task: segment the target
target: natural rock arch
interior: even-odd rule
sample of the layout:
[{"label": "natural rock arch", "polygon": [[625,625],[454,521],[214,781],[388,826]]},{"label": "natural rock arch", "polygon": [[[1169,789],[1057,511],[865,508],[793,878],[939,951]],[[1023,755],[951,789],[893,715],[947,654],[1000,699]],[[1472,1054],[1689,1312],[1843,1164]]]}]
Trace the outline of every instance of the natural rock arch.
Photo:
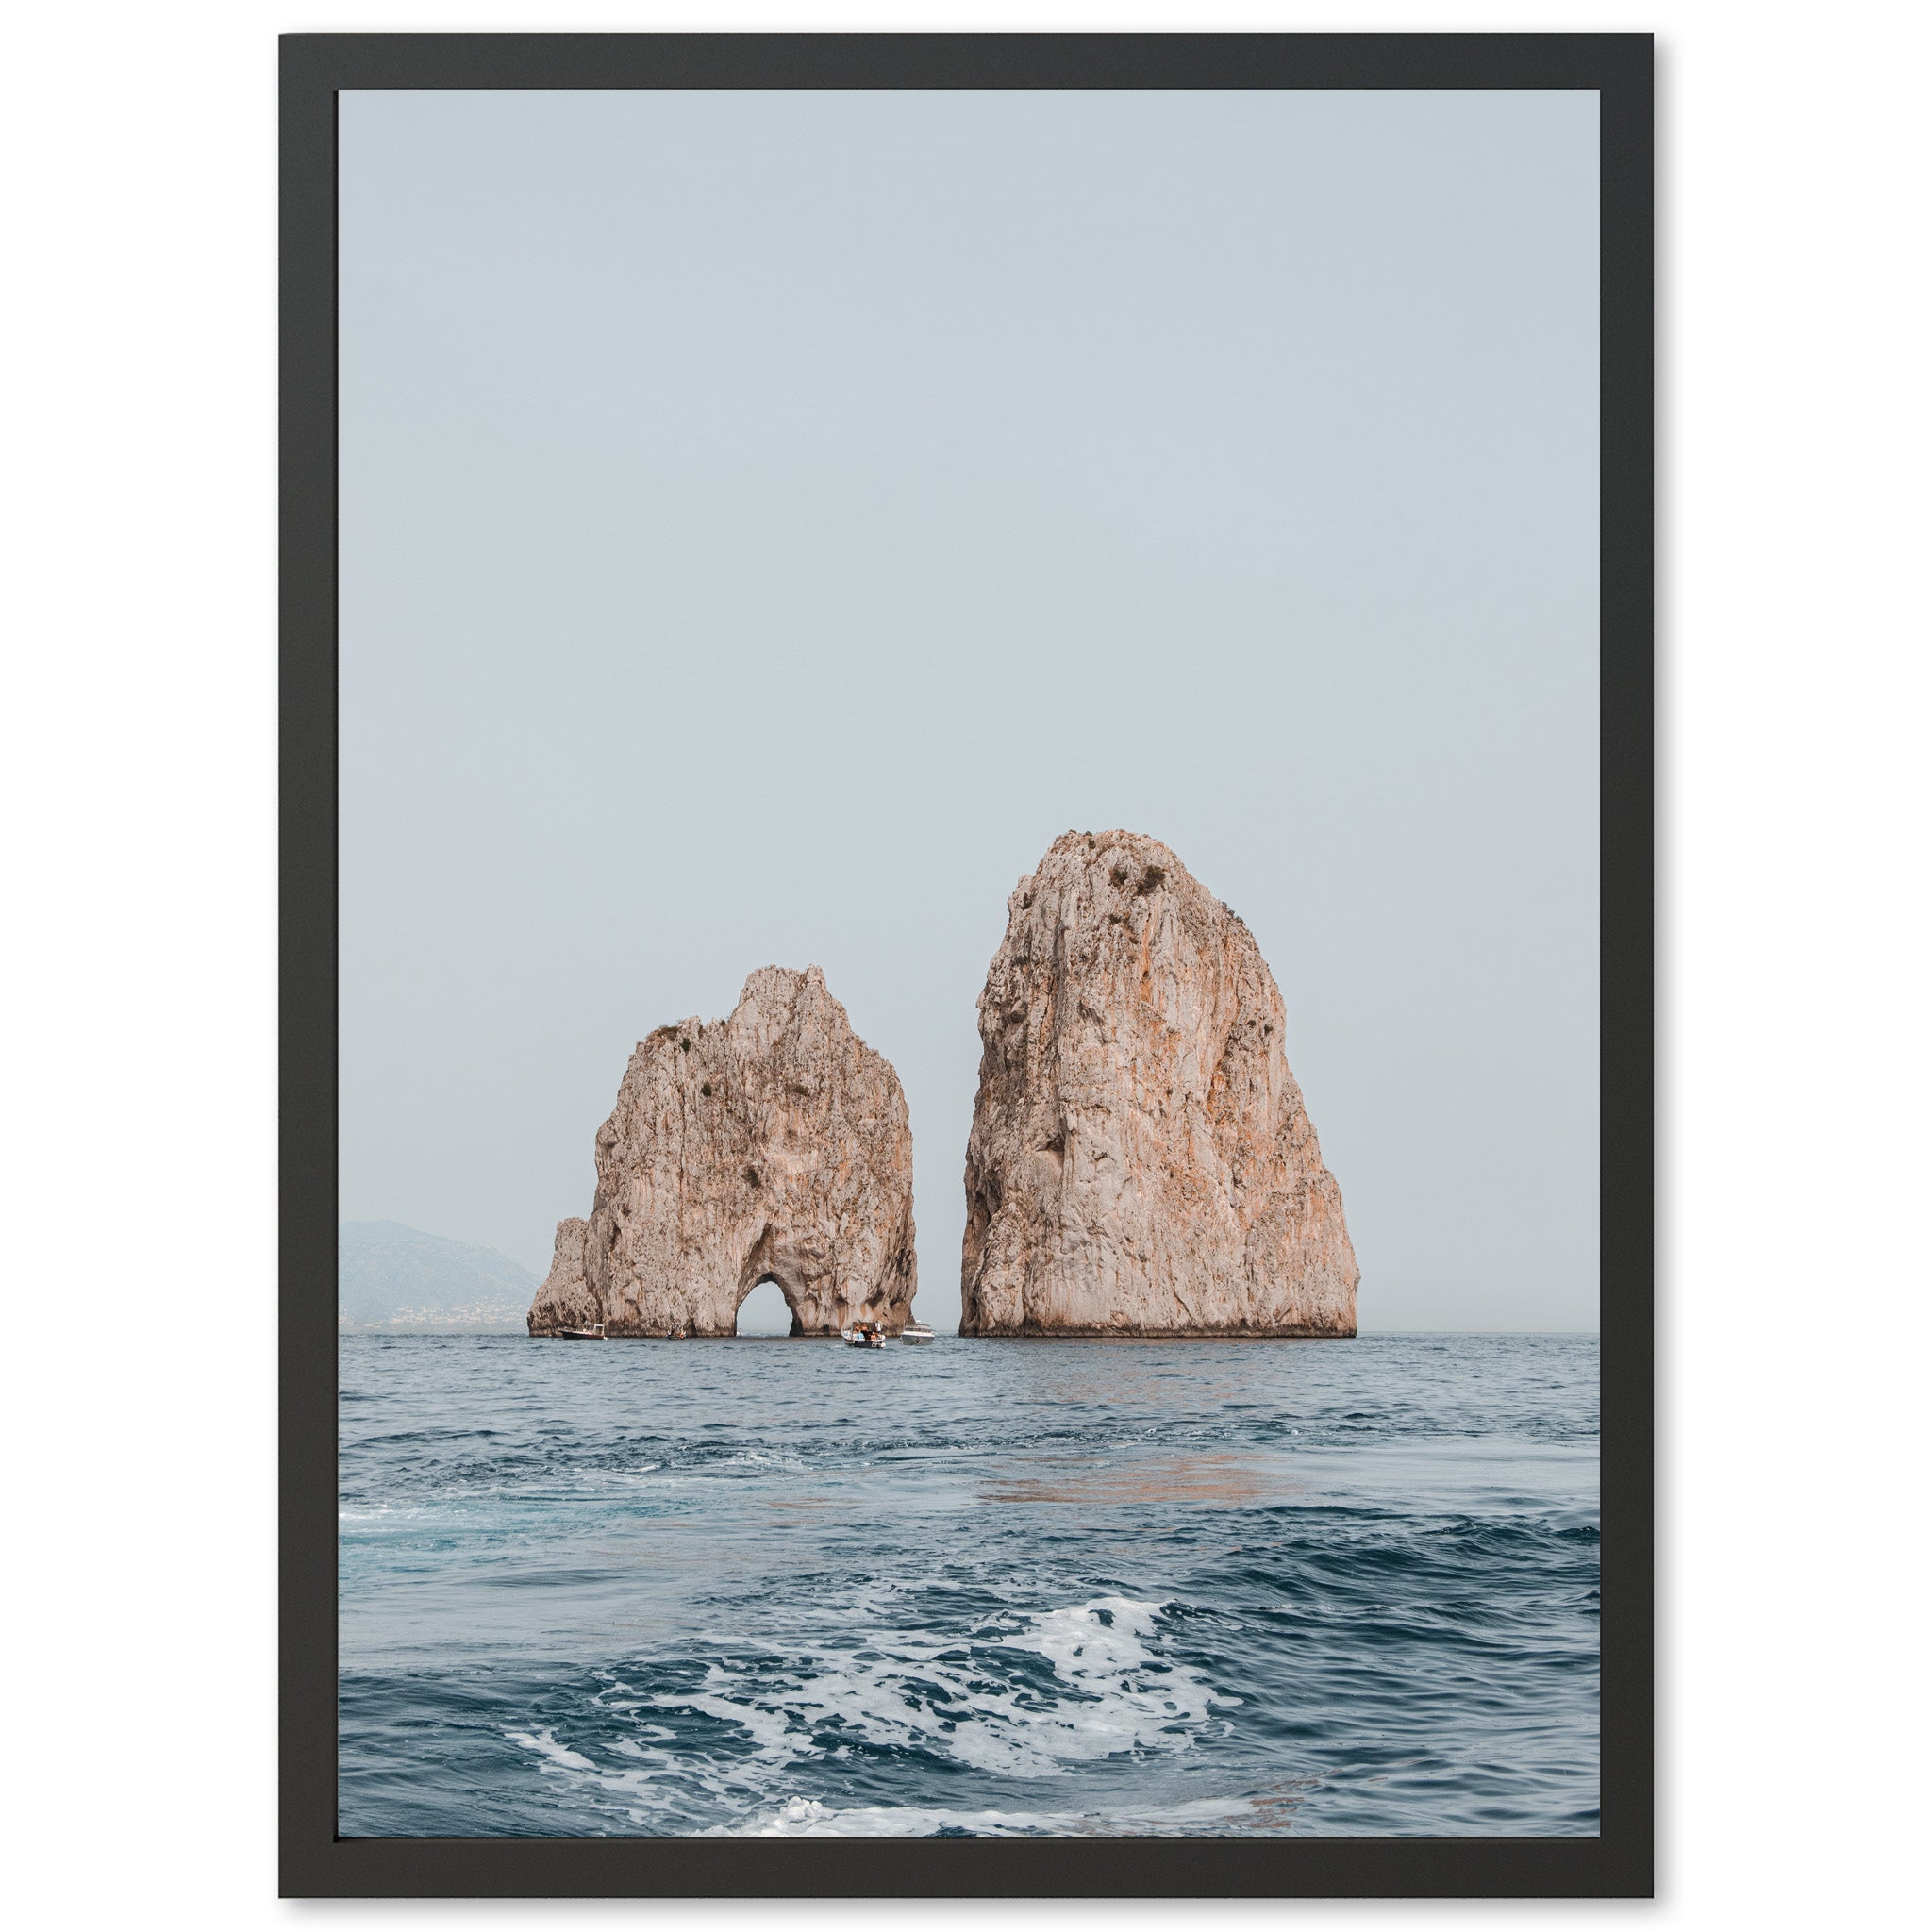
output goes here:
[{"label": "natural rock arch", "polygon": [[[777,1331],[774,1324],[782,1324],[782,1332],[790,1337],[804,1333],[791,1301],[774,1276],[766,1274],[753,1284],[740,1298],[734,1316],[734,1334],[741,1338],[747,1337],[768,1339]],[[753,1326],[746,1327],[748,1310],[752,1311]],[[768,1297],[762,1292],[771,1290]]]},{"label": "natural rock arch", "polygon": [[582,1324],[584,1309],[612,1336],[734,1335],[739,1306],[759,1281],[774,1280],[792,1312],[794,1334],[836,1333],[858,1318],[877,1321],[890,1334],[905,1324],[916,1287],[909,1124],[903,1092],[891,1066],[858,1038],[816,965],[801,973],[770,966],[751,974],[728,1020],[659,1027],[634,1050],[611,1114],[596,1136],[597,1191],[590,1217],[558,1224],[556,1260],[529,1312],[532,1335]]},{"label": "natural rock arch", "polygon": [[740,1286],[733,1307],[734,1333],[738,1315],[752,1292],[768,1282],[777,1288],[791,1317],[791,1333],[796,1336],[819,1331],[808,1326],[808,1310],[815,1311],[816,1305],[807,1281],[798,1270],[780,1265],[773,1257],[774,1242],[768,1226],[753,1245],[740,1273]]}]

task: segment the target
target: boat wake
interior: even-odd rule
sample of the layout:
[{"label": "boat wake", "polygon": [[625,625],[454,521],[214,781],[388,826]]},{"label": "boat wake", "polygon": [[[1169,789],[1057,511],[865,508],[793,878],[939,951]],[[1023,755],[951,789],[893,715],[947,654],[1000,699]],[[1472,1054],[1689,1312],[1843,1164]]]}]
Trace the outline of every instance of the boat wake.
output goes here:
[{"label": "boat wake", "polygon": [[641,1666],[611,1674],[580,1737],[560,1726],[505,1732],[586,1804],[622,1813],[629,1826],[664,1830],[668,1814],[684,1816],[683,1829],[770,1833],[1067,1830],[1082,1813],[977,1806],[963,1810],[865,1802],[875,1785],[896,1783],[891,1767],[917,1759],[924,1774],[970,1773],[1003,1781],[1042,1781],[1114,1757],[1184,1752],[1235,1698],[1214,1689],[1197,1668],[1163,1657],[1158,1642],[1161,1605],[1105,1595],[1077,1605],[983,1625],[957,1640],[919,1631],[872,1630],[848,1649],[709,1659],[688,1688],[656,1688],[659,1671]]},{"label": "boat wake", "polygon": [[1591,1338],[1372,1338],[1343,1349],[954,1343],[860,1359],[838,1341],[765,1349],[535,1348],[517,1337],[454,1341],[350,1336],[342,1342],[338,1823],[345,1836],[1071,1833],[1589,1834],[1599,1830],[1597,1349]]}]

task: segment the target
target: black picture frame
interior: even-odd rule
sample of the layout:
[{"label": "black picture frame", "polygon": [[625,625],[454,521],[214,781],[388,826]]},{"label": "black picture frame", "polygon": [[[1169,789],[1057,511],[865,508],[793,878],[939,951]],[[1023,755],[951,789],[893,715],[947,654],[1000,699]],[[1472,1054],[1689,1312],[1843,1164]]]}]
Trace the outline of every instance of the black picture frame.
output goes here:
[{"label": "black picture frame", "polygon": [[[904,35],[313,34],[280,41],[280,1890],[285,1896],[1650,1896],[1653,1887],[1653,38],[1645,34]],[[834,1840],[353,1838],[336,1836],[337,419],[336,93],[344,89],[1594,89],[1601,97],[1602,1832],[1595,1838],[929,1839],[871,1840],[862,1861]]]}]

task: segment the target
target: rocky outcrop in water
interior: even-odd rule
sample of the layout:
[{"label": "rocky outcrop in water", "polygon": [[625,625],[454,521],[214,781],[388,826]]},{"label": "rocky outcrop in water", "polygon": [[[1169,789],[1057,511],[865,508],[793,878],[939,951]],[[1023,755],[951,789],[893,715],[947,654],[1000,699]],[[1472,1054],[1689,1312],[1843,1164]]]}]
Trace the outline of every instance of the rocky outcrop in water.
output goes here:
[{"label": "rocky outcrop in water", "polygon": [[591,1218],[559,1224],[552,1270],[538,1291],[527,1321],[533,1336],[600,1321],[611,1336],[732,1335],[740,1302],[762,1280],[775,1280],[792,1311],[794,1334],[836,1333],[858,1319],[875,1320],[891,1334],[904,1326],[916,1288],[910,1131],[905,1098],[892,1066],[858,1038],[815,965],[801,973],[770,966],[751,974],[729,1019],[660,1027],[635,1048],[611,1114],[596,1136],[597,1188]]},{"label": "rocky outcrop in water", "polygon": [[983,1060],[967,1158],[961,1334],[988,1336],[1108,1335],[1352,1336],[1358,1273],[1337,1189],[1284,1055],[1282,1001],[1252,934],[1157,841],[1120,831],[1064,834],[1008,899],[1008,923],[978,1003]]},{"label": "rocky outcrop in water", "polygon": [[585,1327],[604,1321],[602,1305],[589,1284],[585,1272],[585,1244],[591,1223],[575,1216],[558,1223],[550,1271],[537,1291],[527,1321],[531,1334],[553,1332],[563,1327]]}]

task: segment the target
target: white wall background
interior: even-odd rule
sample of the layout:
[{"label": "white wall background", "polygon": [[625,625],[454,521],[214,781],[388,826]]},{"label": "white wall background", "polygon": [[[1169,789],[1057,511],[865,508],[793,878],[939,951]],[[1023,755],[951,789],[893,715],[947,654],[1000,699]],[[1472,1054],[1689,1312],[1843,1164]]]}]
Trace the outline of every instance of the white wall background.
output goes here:
[{"label": "white wall background", "polygon": [[[1674,1925],[1903,1924],[1924,1907],[1906,1848],[1918,1825],[1926,1707],[1919,1586],[1925,1248],[1925,72],[1921,8],[1410,3],[1404,7],[611,7],[579,0],[567,24],[1654,26],[1662,32],[1662,1918]],[[12,1474],[8,1898],[25,1924],[255,1926],[299,1909],[274,1903],[273,1279],[274,1274],[274,32],[282,26],[521,26],[539,11],[476,1],[399,8],[312,1],[42,9],[14,21],[0,120],[8,300],[1,309],[6,566],[0,571],[0,784],[6,808],[4,1214],[15,1309],[0,1408]],[[999,1907],[1000,1922],[1263,1920],[1278,1907]],[[448,1907],[438,1923],[636,1918],[625,1907]],[[1313,1907],[1309,1925],[1421,1922],[1430,1907]],[[765,1908],[671,1907],[653,1923],[765,1922]],[[903,1923],[906,1908],[801,1907],[798,1916]],[[357,1924],[419,1923],[397,1907],[359,1908]],[[1510,1924],[1543,1924],[1574,1908],[1509,1908]],[[991,1924],[991,1909],[912,1907]]]}]

